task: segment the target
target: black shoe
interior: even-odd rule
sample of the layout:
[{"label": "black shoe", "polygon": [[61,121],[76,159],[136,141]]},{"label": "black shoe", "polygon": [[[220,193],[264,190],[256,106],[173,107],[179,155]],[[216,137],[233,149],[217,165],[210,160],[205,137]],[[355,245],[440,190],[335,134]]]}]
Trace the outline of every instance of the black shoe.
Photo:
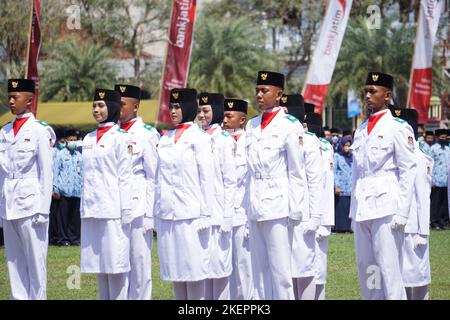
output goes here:
[{"label": "black shoe", "polygon": [[71,245],[69,241],[63,241],[58,244],[61,246],[70,246]]}]

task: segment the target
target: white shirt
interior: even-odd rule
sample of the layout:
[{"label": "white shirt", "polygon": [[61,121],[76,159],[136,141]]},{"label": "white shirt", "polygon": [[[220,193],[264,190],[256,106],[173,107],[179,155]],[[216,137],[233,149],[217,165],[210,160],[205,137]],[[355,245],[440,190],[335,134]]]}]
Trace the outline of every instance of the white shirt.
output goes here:
[{"label": "white shirt", "polygon": [[322,138],[318,138],[320,139],[322,150],[323,172],[323,177],[322,194],[320,203],[320,207],[322,212],[322,218],[321,225],[326,226],[334,226],[335,220],[334,193],[334,153],[332,145],[326,140]]},{"label": "white shirt", "polygon": [[239,134],[239,137],[235,144],[235,162],[236,166],[237,186],[233,208],[234,208],[234,213],[233,226],[240,226],[246,224],[247,220],[246,209],[247,205],[245,202],[246,196],[245,198],[247,175],[248,171],[247,166],[247,161],[245,152],[246,140],[246,133],[242,128],[232,133],[233,137]]},{"label": "white shirt", "polygon": [[16,136],[14,136],[13,127],[13,122],[7,123],[0,131],[0,186],[1,190],[0,199],[0,215],[3,219],[10,220],[18,219],[28,217],[37,213],[48,215],[50,206],[53,184],[53,175],[52,164],[53,160],[52,151],[52,147],[55,140],[55,135],[51,127],[42,121],[36,120],[33,115],[31,113],[23,115],[29,118],[21,127]]}]

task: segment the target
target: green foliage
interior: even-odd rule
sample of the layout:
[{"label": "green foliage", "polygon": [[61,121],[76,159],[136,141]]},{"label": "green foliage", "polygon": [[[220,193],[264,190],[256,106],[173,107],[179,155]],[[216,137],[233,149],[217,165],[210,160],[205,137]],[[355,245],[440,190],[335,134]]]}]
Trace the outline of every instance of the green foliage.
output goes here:
[{"label": "green foliage", "polygon": [[258,31],[257,27],[244,18],[218,20],[206,17],[202,17],[198,23],[194,37],[194,45],[192,55],[189,79],[189,86],[194,87],[201,91],[220,92],[227,97],[235,97],[253,100],[255,83],[258,70],[277,70],[276,61],[264,47],[265,35]]},{"label": "green foliage", "polygon": [[82,44],[75,39],[67,39],[56,44],[49,52],[49,58],[43,65],[41,93],[41,99],[44,101],[54,100],[59,101],[82,101],[91,100],[96,87],[111,87],[116,79],[115,71],[111,65],[107,60],[110,56],[110,51],[106,48],[88,43]]}]

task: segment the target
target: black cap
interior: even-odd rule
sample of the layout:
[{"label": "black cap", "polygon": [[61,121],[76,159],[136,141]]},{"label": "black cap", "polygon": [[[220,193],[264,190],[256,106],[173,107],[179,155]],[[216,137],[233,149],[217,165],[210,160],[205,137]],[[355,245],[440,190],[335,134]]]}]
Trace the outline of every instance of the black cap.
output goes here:
[{"label": "black cap", "polygon": [[350,130],[344,130],[342,134],[344,136],[350,135],[351,136],[352,135],[352,131]]},{"label": "black cap", "polygon": [[331,128],[330,131],[332,134],[335,133],[340,134],[341,132],[342,131],[338,128]]},{"label": "black cap", "polygon": [[380,72],[369,72],[366,81],[365,85],[371,85],[382,86],[387,88],[391,90],[393,89],[394,81],[393,77],[391,75],[382,73]]},{"label": "black cap", "polygon": [[35,83],[33,80],[27,79],[8,79],[8,92],[26,92],[35,93]]},{"label": "black cap", "polygon": [[200,106],[205,105],[210,105],[212,109],[212,119],[210,124],[221,123],[223,122],[224,112],[224,97],[222,94],[218,93],[213,93],[203,92],[199,94],[199,104]]},{"label": "black cap", "polygon": [[314,113],[315,109],[315,105],[307,102],[304,102],[304,106],[305,112],[306,114],[310,113]]},{"label": "black cap", "polygon": [[306,123],[308,127],[308,131],[311,132],[315,133],[318,137],[322,137],[322,118],[319,114],[313,113],[307,113],[305,116],[305,123]]},{"label": "black cap", "polygon": [[197,97],[197,92],[195,89],[187,88],[175,88],[170,91],[170,103],[176,103],[180,104],[182,111],[182,118],[181,123],[193,121],[195,120],[197,113],[198,104]]},{"label": "black cap", "polygon": [[284,84],[285,78],[283,74],[269,71],[259,71],[256,83],[258,85],[270,85],[278,87],[282,89],[284,89]]},{"label": "black cap", "polygon": [[434,132],[432,131],[426,131],[425,134],[425,136],[434,136]]},{"label": "black cap", "polygon": [[238,99],[225,99],[224,102],[224,111],[235,111],[242,112],[246,114],[247,114],[248,107],[248,103],[246,101]]},{"label": "black cap", "polygon": [[304,100],[302,95],[298,94],[292,94],[286,95],[288,94],[284,94],[281,96],[280,103],[280,107],[303,107],[304,105]]},{"label": "black cap", "polygon": [[434,131],[436,137],[440,135],[446,135],[448,134],[448,130],[446,129],[436,129],[435,132]]},{"label": "black cap", "polygon": [[116,84],[114,88],[115,91],[120,92],[118,93],[122,96],[120,97],[127,97],[134,98],[138,100],[142,99],[141,98],[141,91],[139,87],[131,85],[121,84]]},{"label": "black cap", "polygon": [[116,123],[119,119],[120,115],[121,102],[121,98],[119,93],[113,90],[103,89],[95,89],[94,101],[104,101],[107,106],[108,112],[108,116],[106,120],[100,123],[112,122]]},{"label": "black cap", "polygon": [[79,135],[79,131],[73,128],[68,128],[65,132],[64,136],[67,137],[71,136],[75,136],[78,137]]}]

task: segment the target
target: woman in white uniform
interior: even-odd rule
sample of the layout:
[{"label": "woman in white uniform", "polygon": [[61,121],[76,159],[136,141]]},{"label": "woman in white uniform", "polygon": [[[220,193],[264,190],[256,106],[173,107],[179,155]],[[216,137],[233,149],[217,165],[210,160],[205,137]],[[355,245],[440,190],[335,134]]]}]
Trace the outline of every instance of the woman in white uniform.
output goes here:
[{"label": "woman in white uniform", "polygon": [[83,141],[83,188],[81,198],[81,273],[97,273],[97,282],[100,299],[104,300],[127,299],[128,274],[130,270],[129,251],[129,241],[130,223],[132,219],[131,208],[131,163],[132,145],[127,145],[128,134],[116,124],[119,119],[121,102],[119,93],[111,90],[96,89],[93,107],[93,115],[98,124],[98,129],[86,135]]},{"label": "woman in white uniform", "polygon": [[211,202],[214,196],[212,180],[213,174],[212,149],[210,137],[194,122],[197,112],[197,93],[195,89],[172,89],[170,96],[170,103],[169,110],[172,121],[177,128],[169,131],[161,138],[158,147],[157,191],[154,215],[160,264],[160,275],[162,280],[172,281],[176,300],[192,300],[205,299],[205,279],[209,278],[210,266],[210,254],[209,250],[210,230],[210,217],[212,213],[212,207]]}]

